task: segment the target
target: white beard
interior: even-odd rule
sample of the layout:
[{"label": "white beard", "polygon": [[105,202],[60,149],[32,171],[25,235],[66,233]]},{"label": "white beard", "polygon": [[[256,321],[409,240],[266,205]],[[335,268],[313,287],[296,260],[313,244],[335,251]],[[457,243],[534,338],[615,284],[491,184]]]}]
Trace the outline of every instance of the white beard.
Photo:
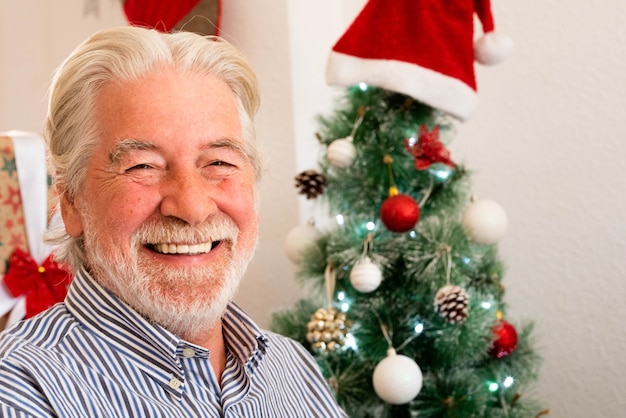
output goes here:
[{"label": "white beard", "polygon": [[[160,221],[143,225],[131,238],[129,255],[118,252],[106,255],[105,246],[100,237],[90,236],[96,221],[90,218],[89,213],[84,213],[85,227],[85,250],[89,268],[95,280],[151,322],[158,324],[182,338],[189,340],[199,339],[216,326],[228,304],[234,297],[246,268],[254,253],[254,247],[246,252],[237,250],[238,228],[230,218],[211,219],[201,226],[194,227],[173,218],[164,218]],[[138,259],[139,250],[147,243],[182,242],[208,242],[222,240],[220,251],[231,255],[226,260],[210,266],[194,266],[176,267],[160,266],[145,258]],[[109,241],[107,248],[114,248],[113,243]]]}]

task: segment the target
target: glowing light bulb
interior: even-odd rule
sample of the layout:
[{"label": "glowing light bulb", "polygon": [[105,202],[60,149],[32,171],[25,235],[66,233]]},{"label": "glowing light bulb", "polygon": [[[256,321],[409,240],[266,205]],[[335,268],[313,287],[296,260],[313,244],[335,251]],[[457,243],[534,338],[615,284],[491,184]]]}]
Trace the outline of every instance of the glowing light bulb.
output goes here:
[{"label": "glowing light bulb", "polygon": [[424,325],[421,323],[417,323],[414,329],[414,330],[416,334],[421,334],[424,328]]},{"label": "glowing light bulb", "polygon": [[499,387],[498,383],[494,382],[488,382],[488,389],[489,391],[494,392],[498,391]]},{"label": "glowing light bulb", "polygon": [[362,82],[358,84],[360,85],[359,86],[360,90],[365,91],[368,89],[368,85],[366,83]]},{"label": "glowing light bulb", "polygon": [[356,340],[352,334],[351,333],[347,333],[345,339],[344,345],[343,346],[344,350],[349,348],[355,351],[358,351],[358,346]]},{"label": "glowing light bulb", "polygon": [[341,310],[342,312],[346,312],[348,311],[350,307],[349,303],[345,302],[341,304]]},{"label": "glowing light bulb", "polygon": [[488,308],[489,310],[492,306],[492,304],[490,302],[486,301],[485,301],[481,303],[481,307],[487,310]]},{"label": "glowing light bulb", "polygon": [[415,237],[416,239],[417,235],[416,231],[413,230],[409,232],[409,237],[414,239]]},{"label": "glowing light bulb", "polygon": [[511,376],[509,376],[504,379],[503,384],[504,387],[508,388],[513,385],[514,381],[514,378]]},{"label": "glowing light bulb", "polygon": [[339,214],[337,215],[336,216],[336,221],[338,225],[344,225],[344,219],[343,215]]},{"label": "glowing light bulb", "polygon": [[370,221],[371,222],[367,222],[366,227],[367,230],[372,231],[374,230],[376,226],[374,222]]},{"label": "glowing light bulb", "polygon": [[471,260],[469,257],[462,257],[462,259],[463,263],[468,264],[472,261]]},{"label": "glowing light bulb", "polygon": [[416,144],[417,143],[417,139],[413,136],[411,136],[407,138],[408,146],[412,146]]},{"label": "glowing light bulb", "polygon": [[446,180],[450,177],[451,173],[451,170],[447,169],[446,170],[442,169],[436,170],[438,169],[434,169],[430,171],[439,179],[444,181]]},{"label": "glowing light bulb", "polygon": [[337,298],[340,302],[341,301],[345,299],[346,295],[344,291],[340,291],[339,293],[338,291]]}]

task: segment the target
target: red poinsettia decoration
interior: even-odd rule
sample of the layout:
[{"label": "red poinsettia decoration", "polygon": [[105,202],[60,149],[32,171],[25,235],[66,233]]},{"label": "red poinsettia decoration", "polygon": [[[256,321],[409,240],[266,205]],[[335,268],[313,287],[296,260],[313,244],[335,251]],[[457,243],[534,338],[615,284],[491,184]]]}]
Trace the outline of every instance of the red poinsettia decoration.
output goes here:
[{"label": "red poinsettia decoration", "polygon": [[415,166],[417,170],[423,170],[428,168],[432,163],[442,163],[454,168],[456,165],[450,158],[450,153],[439,139],[439,127],[437,126],[429,132],[427,126],[423,125],[420,127],[418,139],[414,144],[409,143],[409,139],[405,139],[405,147],[415,158]]},{"label": "red poinsettia decoration", "polygon": [[43,311],[56,303],[64,300],[72,277],[70,273],[53,260],[52,255],[48,256],[41,266],[38,266],[34,259],[26,252],[18,248],[14,251],[9,260],[9,266],[4,278],[5,285],[14,297],[26,296],[26,319]]}]

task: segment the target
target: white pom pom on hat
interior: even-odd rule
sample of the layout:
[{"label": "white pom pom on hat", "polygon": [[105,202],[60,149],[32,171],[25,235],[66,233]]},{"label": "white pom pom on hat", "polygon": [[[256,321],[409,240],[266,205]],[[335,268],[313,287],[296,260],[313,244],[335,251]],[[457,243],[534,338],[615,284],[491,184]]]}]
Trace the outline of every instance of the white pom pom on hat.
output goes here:
[{"label": "white pom pom on hat", "polygon": [[484,65],[495,65],[500,63],[505,60],[511,55],[513,47],[513,43],[510,37],[494,32],[489,32],[478,38],[474,43],[474,56],[476,61]]},{"label": "white pom pom on hat", "polygon": [[[350,86],[363,82],[370,85],[405,94],[464,121],[470,118],[478,104],[474,67],[474,61],[487,64],[496,64],[508,56],[512,49],[512,42],[506,37],[495,34],[490,0],[457,0],[452,3],[446,0],[369,0],[359,14],[333,47],[328,59],[326,71],[326,80],[329,85]],[[474,18],[476,14],[482,26],[483,34],[474,44]]]}]

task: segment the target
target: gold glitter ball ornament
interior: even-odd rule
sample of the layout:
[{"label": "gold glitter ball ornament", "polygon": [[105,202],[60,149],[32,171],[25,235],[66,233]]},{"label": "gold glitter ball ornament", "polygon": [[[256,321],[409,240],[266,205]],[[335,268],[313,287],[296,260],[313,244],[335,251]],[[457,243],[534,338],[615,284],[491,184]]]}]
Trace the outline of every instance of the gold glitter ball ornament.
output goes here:
[{"label": "gold glitter ball ornament", "polygon": [[337,350],[343,347],[351,324],[345,313],[333,308],[319,308],[312,316],[307,325],[307,339],[311,344],[312,349],[316,352],[320,353]]}]

